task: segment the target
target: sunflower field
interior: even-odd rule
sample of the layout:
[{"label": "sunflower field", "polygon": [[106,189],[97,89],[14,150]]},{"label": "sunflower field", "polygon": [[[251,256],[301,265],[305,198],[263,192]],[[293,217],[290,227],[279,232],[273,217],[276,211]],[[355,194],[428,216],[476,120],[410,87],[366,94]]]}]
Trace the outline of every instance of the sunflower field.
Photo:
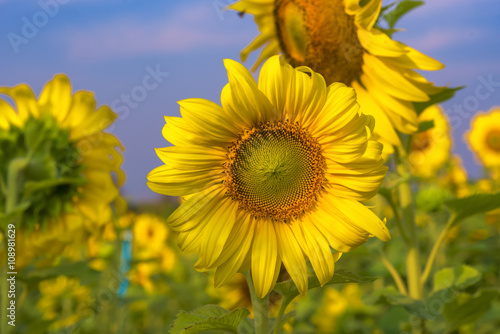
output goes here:
[{"label": "sunflower field", "polygon": [[258,333],[333,333],[500,334],[500,94],[498,2],[479,0],[474,5],[462,0],[428,2],[413,0],[199,0],[183,3],[170,2],[46,0],[22,2],[0,0],[0,35],[5,35],[0,51],[0,334]]}]

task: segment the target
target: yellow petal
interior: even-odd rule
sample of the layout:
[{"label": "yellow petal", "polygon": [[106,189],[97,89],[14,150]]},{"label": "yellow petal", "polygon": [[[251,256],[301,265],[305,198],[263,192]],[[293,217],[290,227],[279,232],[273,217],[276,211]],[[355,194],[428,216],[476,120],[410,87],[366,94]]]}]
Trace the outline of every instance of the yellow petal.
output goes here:
[{"label": "yellow petal", "polygon": [[197,215],[205,216],[208,212],[212,210],[216,203],[219,203],[223,197],[223,188],[219,186],[213,186],[197,193],[192,196],[184,203],[180,206],[167,218],[166,222],[174,231],[181,232],[185,232],[195,227],[199,222],[193,218]]},{"label": "yellow petal", "polygon": [[224,62],[227,72],[232,101],[228,103],[236,108],[230,110],[234,113],[244,114],[251,124],[255,125],[263,121],[273,120],[276,114],[276,108],[272,106],[266,96],[258,89],[257,84],[251,74],[244,66],[237,62],[229,59],[225,59]]},{"label": "yellow petal", "polygon": [[25,84],[21,84],[14,87],[0,87],[0,92],[9,96],[13,99],[17,109],[21,121],[25,121],[29,115],[33,115],[35,117],[39,117],[39,107],[37,103],[36,98],[33,92],[29,86]]},{"label": "yellow petal", "polygon": [[192,194],[200,191],[217,183],[222,181],[222,176],[219,170],[179,170],[173,169],[167,166],[163,165],[150,172],[147,177],[149,182],[147,183],[150,189],[161,194],[172,196],[182,196]]},{"label": "yellow petal", "polygon": [[203,99],[194,98],[179,101],[180,108],[182,116],[193,129],[195,131],[211,137],[215,140],[222,141],[230,143],[238,137],[234,132],[238,130],[235,127],[230,121],[220,106],[210,101]]},{"label": "yellow petal", "polygon": [[278,256],[278,244],[273,222],[262,220],[256,222],[255,238],[252,246],[251,269],[252,279],[256,293],[259,298],[262,298],[268,294],[273,288],[276,282],[274,279],[276,271],[270,272],[273,268],[276,269],[276,263],[280,262]]},{"label": "yellow petal", "polygon": [[406,54],[408,52],[405,45],[393,40],[388,36],[382,32],[376,29],[367,30],[363,29],[358,29],[357,35],[362,46],[371,54],[375,56],[390,57],[399,57]]},{"label": "yellow petal", "polygon": [[253,241],[254,229],[255,231],[253,217],[247,216],[235,224],[228,238],[223,251],[214,265],[217,266],[214,279],[216,287],[226,284],[240,269],[250,250]]},{"label": "yellow petal", "polygon": [[63,74],[59,74],[46,84],[41,93],[39,99],[39,103],[42,109],[51,113],[57,120],[60,124],[65,119],[70,109],[72,97],[71,94],[71,85],[67,76]]},{"label": "yellow petal", "polygon": [[200,258],[203,258],[204,262],[206,268],[211,268],[221,253],[228,237],[234,225],[236,218],[236,213],[238,208],[238,204],[228,197],[224,197],[219,204],[219,207],[208,223],[209,228],[204,231],[201,241],[200,248]]},{"label": "yellow petal", "polygon": [[6,102],[2,99],[0,99],[0,128],[7,129],[9,129],[11,124],[17,127],[21,127],[21,121],[19,117],[14,110],[10,104]]},{"label": "yellow petal", "polygon": [[409,80],[398,71],[389,67],[376,57],[366,54],[363,57],[364,62],[363,71],[375,84],[383,86],[387,93],[395,97],[403,100],[415,102],[428,101],[429,99],[428,95],[417,87]]},{"label": "yellow petal", "polygon": [[159,158],[167,165],[175,169],[189,169],[193,168],[198,169],[209,169],[219,167],[221,167],[226,157],[227,152],[221,149],[191,145],[189,146],[173,146],[156,149],[156,152]]},{"label": "yellow petal", "polygon": [[284,265],[291,277],[298,290],[302,295],[306,294],[308,287],[308,277],[307,268],[304,255],[296,237],[287,223],[278,222],[274,224],[275,226],[276,232],[278,239],[278,249],[280,257]]},{"label": "yellow petal", "polygon": [[356,23],[363,28],[368,30],[372,29],[376,22],[380,14],[382,4],[382,0],[369,0],[365,5],[356,11]]},{"label": "yellow petal", "polygon": [[[327,240],[323,235],[316,227],[315,225],[310,223],[310,219],[306,219],[300,224],[293,224],[291,226],[295,236],[303,235],[302,239],[297,238],[305,253],[309,259],[322,287],[333,277],[334,271],[334,259],[329,245]],[[300,226],[302,233],[296,231]]]}]

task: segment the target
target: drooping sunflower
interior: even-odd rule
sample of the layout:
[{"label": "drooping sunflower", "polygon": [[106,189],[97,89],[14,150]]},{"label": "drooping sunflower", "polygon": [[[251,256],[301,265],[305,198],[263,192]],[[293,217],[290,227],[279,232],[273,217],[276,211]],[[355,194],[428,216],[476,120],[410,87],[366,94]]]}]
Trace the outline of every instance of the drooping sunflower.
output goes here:
[{"label": "drooping sunflower", "polygon": [[487,168],[495,170],[500,169],[500,107],[493,107],[486,113],[478,113],[471,122],[471,129],[466,135],[466,139],[471,149],[479,159],[482,164]]},{"label": "drooping sunflower", "polygon": [[442,109],[438,106],[432,106],[425,109],[419,116],[419,123],[433,121],[434,126],[428,130],[415,134],[412,138],[409,157],[410,168],[413,174],[422,177],[429,178],[435,175],[438,170],[443,167],[450,158],[451,146],[450,128],[449,123]]},{"label": "drooping sunflower", "polygon": [[327,83],[340,82],[355,88],[363,113],[374,116],[376,120],[374,133],[384,144],[384,153],[392,153],[393,147],[402,145],[396,131],[408,134],[414,133],[418,129],[417,114],[412,102],[429,101],[429,96],[441,92],[443,88],[435,86],[413,70],[438,70],[444,68],[441,63],[402,43],[396,41],[379,29],[376,24],[381,12],[382,0],[241,0],[229,6],[233,10],[253,15],[261,33],[240,53],[243,62],[251,52],[264,47],[252,69],[254,70],[267,58],[281,52],[292,66],[307,66],[324,76]]},{"label": "drooping sunflower", "polygon": [[306,293],[308,279],[306,261],[307,256],[322,285],[334,274],[334,264],[343,252],[351,251],[373,235],[382,240],[390,240],[386,225],[361,202],[375,195],[387,171],[381,157],[382,145],[370,139],[374,124],[373,117],[360,113],[355,91],[340,83],[327,86],[323,77],[307,67],[294,68],[280,63],[279,56],[274,56],[264,64],[257,84],[249,72],[240,63],[225,59],[229,82],[223,89],[221,95],[222,107],[205,99],[188,99],[179,102],[182,117],[167,117],[162,135],[175,146],[157,149],[157,154],[165,164],[148,173],[148,185],[154,192],[174,196],[192,196],[167,218],[167,224],[178,233],[178,244],[185,253],[197,253],[199,258],[195,266],[200,270],[215,269],[215,285],[220,286],[230,280],[236,272],[243,272],[250,268],[257,295],[264,297],[274,287],[282,262],[301,293]]},{"label": "drooping sunflower", "polygon": [[[0,97],[0,176],[4,185],[17,188],[15,202],[28,204],[24,211],[20,226],[33,235],[32,242],[54,242],[53,238],[45,232],[58,230],[57,237],[71,241],[75,230],[83,226],[91,229],[102,225],[111,219],[111,203],[119,199],[119,187],[124,181],[125,175],[121,169],[122,157],[119,151],[124,148],[116,137],[109,133],[104,132],[113,122],[117,116],[108,106],[103,106],[97,109],[93,93],[88,91],[78,91],[72,94],[70,81],[65,75],[59,74],[46,84],[37,100],[29,85],[23,84],[13,87],[0,87],[0,94],[4,94],[12,99],[13,105]],[[21,184],[9,184],[9,167],[13,161],[21,162],[18,171]],[[4,213],[7,194],[2,191],[0,195],[0,211]]]}]

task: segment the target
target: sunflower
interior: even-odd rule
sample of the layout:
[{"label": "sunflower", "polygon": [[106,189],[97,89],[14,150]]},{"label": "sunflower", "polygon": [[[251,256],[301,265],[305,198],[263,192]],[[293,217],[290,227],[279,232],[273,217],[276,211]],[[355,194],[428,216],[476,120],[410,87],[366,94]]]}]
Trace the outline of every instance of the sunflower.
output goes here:
[{"label": "sunflower", "polygon": [[465,135],[470,147],[479,159],[482,164],[487,168],[494,170],[500,169],[500,107],[493,107],[488,113],[480,113],[475,116],[471,123],[471,130]]},{"label": "sunflower", "polygon": [[[23,214],[20,226],[35,235],[31,241],[49,245],[54,241],[53,234],[44,239],[47,230],[57,231],[60,238],[70,242],[78,227],[85,226],[91,229],[102,225],[111,219],[111,203],[119,198],[118,188],[124,181],[124,173],[119,169],[123,159],[117,148],[124,150],[118,139],[104,130],[113,123],[117,116],[107,105],[96,109],[96,102],[92,93],[87,91],[77,91],[72,96],[70,80],[64,75],[59,74],[46,84],[37,100],[29,85],[23,84],[13,87],[0,87],[0,93],[5,94],[13,100],[13,105],[0,97],[0,177],[2,184],[19,188],[16,200],[20,203],[29,203]],[[8,183],[9,167],[13,161],[21,161],[20,178],[23,184],[13,185]],[[3,190],[0,194],[0,211],[5,211],[5,194]]]},{"label": "sunflower", "polygon": [[425,109],[419,116],[419,123],[432,121],[435,125],[428,130],[415,134],[412,138],[410,149],[409,158],[410,167],[413,174],[422,177],[429,178],[434,176],[438,170],[446,164],[450,157],[451,145],[451,141],[449,125],[448,121],[442,109],[437,106],[432,106]]},{"label": "sunflower", "polygon": [[153,250],[159,250],[164,248],[168,235],[168,229],[162,221],[157,217],[153,215],[147,214],[141,214],[136,217],[132,231],[133,231],[133,235],[134,245],[141,248],[147,248]]},{"label": "sunflower", "polygon": [[[193,195],[167,218],[167,224],[178,233],[178,244],[185,253],[197,253],[199,258],[195,266],[198,270],[215,269],[215,285],[220,286],[229,281],[235,273],[250,269],[257,294],[262,297],[272,290],[278,276],[282,262],[301,293],[306,294],[308,277],[305,258],[309,259],[321,283],[325,284],[333,275],[335,262],[343,252],[351,251],[373,235],[383,240],[390,240],[386,225],[360,202],[374,197],[387,171],[381,158],[382,144],[369,139],[374,125],[373,117],[360,114],[355,91],[340,83],[327,86],[323,77],[307,67],[294,68],[280,63],[279,56],[268,60],[262,69],[257,85],[250,73],[240,63],[225,59],[229,82],[223,89],[221,95],[222,107],[205,99],[188,99],[179,102],[182,118],[167,116],[163,134],[174,146],[157,149],[157,153],[165,164],[148,173],[148,185],[154,192],[174,196]],[[330,246],[337,251],[333,255]]]},{"label": "sunflower", "polygon": [[412,102],[429,101],[429,96],[440,92],[444,89],[435,86],[413,70],[438,70],[443,68],[442,64],[412,48],[392,39],[375,25],[381,13],[382,0],[361,1],[354,0],[241,0],[229,6],[233,10],[253,15],[261,33],[240,53],[243,62],[251,52],[265,45],[252,69],[255,70],[266,58],[281,52],[292,66],[307,66],[324,76],[327,83],[340,82],[355,88],[363,113],[374,116],[377,121],[374,132],[384,144],[384,154],[393,153],[393,146],[402,146],[396,130],[409,135],[418,129],[417,113]]},{"label": "sunflower", "polygon": [[37,307],[43,314],[43,319],[53,321],[49,328],[53,330],[70,327],[74,325],[79,321],[87,316],[91,315],[91,310],[88,303],[91,290],[87,287],[81,285],[78,279],[72,278],[65,276],[58,276],[57,278],[42,281],[39,285],[39,289],[41,296],[37,303]]}]

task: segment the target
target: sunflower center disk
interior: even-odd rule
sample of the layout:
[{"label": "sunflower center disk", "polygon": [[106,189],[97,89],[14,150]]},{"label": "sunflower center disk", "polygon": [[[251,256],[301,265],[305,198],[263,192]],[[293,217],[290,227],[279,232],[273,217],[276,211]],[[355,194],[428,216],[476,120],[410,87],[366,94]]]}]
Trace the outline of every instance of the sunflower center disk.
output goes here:
[{"label": "sunflower center disk", "polygon": [[487,144],[490,149],[497,152],[500,152],[500,130],[495,130],[497,131],[491,131],[487,136]]},{"label": "sunflower center disk", "polygon": [[428,133],[429,132],[422,132],[415,135],[411,143],[411,150],[414,151],[423,151],[427,149],[430,145],[431,143],[431,139]]},{"label": "sunflower center disk", "polygon": [[284,220],[295,218],[314,205],[316,194],[320,191],[324,178],[324,159],[321,153],[321,147],[308,133],[297,125],[286,122],[276,122],[263,124],[248,131],[230,148],[229,159],[225,166],[227,176],[225,182],[229,194],[240,203],[240,207],[250,212],[257,217],[266,217],[278,220]]},{"label": "sunflower center disk", "polygon": [[361,73],[363,50],[357,36],[357,28],[354,22],[354,17],[345,13],[343,0],[276,0],[274,16],[278,37],[283,51],[287,59],[293,67],[304,65],[323,75],[328,84],[335,82],[341,82],[348,85]]}]

